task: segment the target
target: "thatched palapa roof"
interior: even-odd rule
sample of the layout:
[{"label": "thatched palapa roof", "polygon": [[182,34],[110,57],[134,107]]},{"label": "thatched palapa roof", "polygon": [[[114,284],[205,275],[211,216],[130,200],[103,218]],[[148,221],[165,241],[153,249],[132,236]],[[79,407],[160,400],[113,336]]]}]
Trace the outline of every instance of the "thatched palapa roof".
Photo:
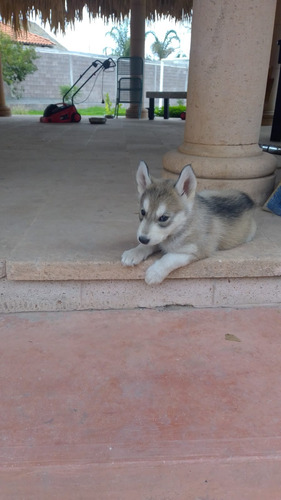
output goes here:
[{"label": "thatched palapa roof", "polygon": [[[33,13],[38,15],[42,20],[43,23],[48,22],[54,30],[60,29],[64,31],[65,25],[82,19],[82,11],[85,6],[90,15],[96,16],[99,15],[107,19],[117,19],[128,15],[131,7],[131,0],[31,0],[0,0],[0,15],[4,23],[11,23],[15,30],[19,30],[22,26],[26,29],[29,16]],[[180,21],[184,16],[190,16],[192,8],[193,0],[184,0],[180,1],[166,0],[146,0],[146,18],[153,20],[162,15],[173,17]]]}]

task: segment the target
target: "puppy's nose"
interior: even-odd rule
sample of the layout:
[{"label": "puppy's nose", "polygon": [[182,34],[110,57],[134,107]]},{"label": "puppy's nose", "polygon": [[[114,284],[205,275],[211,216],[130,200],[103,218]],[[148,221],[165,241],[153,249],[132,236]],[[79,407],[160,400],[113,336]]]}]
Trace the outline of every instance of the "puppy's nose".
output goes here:
[{"label": "puppy's nose", "polygon": [[150,239],[144,236],[139,236],[139,238],[138,238],[140,242],[141,243],[145,245],[147,245],[149,243]]}]

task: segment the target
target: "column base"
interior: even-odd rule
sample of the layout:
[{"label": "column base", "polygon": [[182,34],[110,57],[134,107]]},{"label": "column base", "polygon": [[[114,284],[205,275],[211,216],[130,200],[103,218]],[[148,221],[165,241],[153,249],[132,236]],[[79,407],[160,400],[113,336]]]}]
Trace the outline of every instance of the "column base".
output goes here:
[{"label": "column base", "polygon": [[164,155],[163,160],[164,177],[169,178],[176,178],[186,164],[191,164],[197,178],[198,184],[198,190],[209,189],[215,190],[219,189],[239,189],[249,194],[258,205],[263,205],[274,189],[275,179],[276,159],[272,154],[261,152],[253,156],[229,158],[223,157],[202,157],[185,154],[173,149]]},{"label": "column base", "polygon": [[[139,119],[139,112],[138,105],[134,106],[135,105],[131,105],[126,111],[126,118],[133,119]],[[142,107],[140,119],[143,119],[148,118],[148,113],[147,109],[143,108]]]},{"label": "column base", "polygon": [[11,116],[11,109],[9,107],[5,106],[0,106],[0,117],[7,117]]},{"label": "column base", "polygon": [[144,107],[141,111],[141,119],[148,119],[148,110],[145,108]]}]

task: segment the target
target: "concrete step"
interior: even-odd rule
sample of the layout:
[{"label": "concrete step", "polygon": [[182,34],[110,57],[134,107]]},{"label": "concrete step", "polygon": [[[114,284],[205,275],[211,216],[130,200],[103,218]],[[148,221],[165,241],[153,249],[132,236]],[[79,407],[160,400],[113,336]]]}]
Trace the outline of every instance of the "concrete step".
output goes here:
[{"label": "concrete step", "polygon": [[131,268],[122,267],[119,256],[126,247],[116,246],[104,251],[104,256],[99,255],[93,260],[70,257],[63,261],[43,253],[35,260],[29,260],[27,253],[18,248],[17,255],[2,263],[2,278],[0,282],[0,312],[77,310],[92,309],[123,309],[141,307],[149,308],[175,305],[199,307],[233,307],[281,304],[281,244],[280,217],[258,210],[257,215],[258,229],[255,239],[251,242],[228,251],[218,252],[210,258],[197,262],[173,272],[161,285],[149,286],[144,283],[145,271],[153,259]]}]

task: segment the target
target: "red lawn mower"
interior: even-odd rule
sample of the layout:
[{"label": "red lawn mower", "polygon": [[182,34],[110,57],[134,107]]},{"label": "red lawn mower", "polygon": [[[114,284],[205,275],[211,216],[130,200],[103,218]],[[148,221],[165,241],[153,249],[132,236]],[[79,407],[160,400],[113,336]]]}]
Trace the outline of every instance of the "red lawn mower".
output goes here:
[{"label": "red lawn mower", "polygon": [[[111,57],[103,62],[96,60],[82,73],[77,80],[68,91],[64,94],[62,103],[55,104],[51,104],[47,106],[42,117],[40,117],[40,123],[67,123],[74,122],[78,123],[81,119],[81,115],[79,114],[73,101],[75,96],[93,76],[98,74],[100,71],[104,71],[110,68],[114,68],[116,65]],[[65,100],[67,96],[76,85],[83,77],[92,67],[96,68],[95,70],[84,82],[71,96],[71,104],[66,103]]]}]

